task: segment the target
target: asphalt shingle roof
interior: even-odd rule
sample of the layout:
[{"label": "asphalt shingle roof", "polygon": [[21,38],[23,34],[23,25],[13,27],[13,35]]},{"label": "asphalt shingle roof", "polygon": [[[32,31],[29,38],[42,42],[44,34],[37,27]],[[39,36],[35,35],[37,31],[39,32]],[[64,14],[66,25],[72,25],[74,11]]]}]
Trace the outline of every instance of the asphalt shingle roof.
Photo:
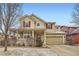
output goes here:
[{"label": "asphalt shingle roof", "polygon": [[71,34],[75,34],[79,33],[79,28],[78,28],[71,33]]}]

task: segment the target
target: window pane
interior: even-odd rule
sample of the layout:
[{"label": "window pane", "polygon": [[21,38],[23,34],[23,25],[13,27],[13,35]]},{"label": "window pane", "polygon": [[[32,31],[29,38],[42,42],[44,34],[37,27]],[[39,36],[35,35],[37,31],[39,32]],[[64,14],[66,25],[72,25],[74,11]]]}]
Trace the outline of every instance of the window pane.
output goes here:
[{"label": "window pane", "polygon": [[39,22],[38,24],[37,22],[37,26],[40,26]]},{"label": "window pane", "polygon": [[50,29],[52,29],[52,24],[48,24],[47,28]]}]

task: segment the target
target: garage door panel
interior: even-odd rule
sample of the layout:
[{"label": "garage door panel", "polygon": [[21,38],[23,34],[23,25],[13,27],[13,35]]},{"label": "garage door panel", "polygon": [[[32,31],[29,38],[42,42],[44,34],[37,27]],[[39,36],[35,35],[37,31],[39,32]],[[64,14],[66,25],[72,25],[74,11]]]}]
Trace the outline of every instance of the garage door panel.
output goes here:
[{"label": "garage door panel", "polygon": [[51,38],[47,38],[47,44],[56,44],[57,40]]},{"label": "garage door panel", "polygon": [[58,36],[60,35],[56,36],[58,35],[54,36],[55,35],[50,36],[52,35],[47,35],[46,38],[46,44],[51,45],[56,45],[63,44],[63,36]]}]

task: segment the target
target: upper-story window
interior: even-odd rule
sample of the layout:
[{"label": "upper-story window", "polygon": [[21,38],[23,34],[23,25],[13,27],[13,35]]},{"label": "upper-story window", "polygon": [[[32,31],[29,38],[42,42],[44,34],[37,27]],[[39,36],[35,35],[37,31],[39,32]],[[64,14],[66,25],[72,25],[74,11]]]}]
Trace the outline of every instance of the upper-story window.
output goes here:
[{"label": "upper-story window", "polygon": [[30,27],[31,23],[30,21],[28,22],[23,21],[23,27]]},{"label": "upper-story window", "polygon": [[52,24],[47,24],[46,28],[47,26],[47,29],[52,29]]},{"label": "upper-story window", "polygon": [[40,26],[40,23],[37,23],[37,26]]}]

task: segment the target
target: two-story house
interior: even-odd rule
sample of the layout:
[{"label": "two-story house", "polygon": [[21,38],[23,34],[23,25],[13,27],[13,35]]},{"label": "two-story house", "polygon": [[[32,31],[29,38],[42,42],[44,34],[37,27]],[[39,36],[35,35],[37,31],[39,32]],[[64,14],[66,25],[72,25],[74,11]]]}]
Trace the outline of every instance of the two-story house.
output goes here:
[{"label": "two-story house", "polygon": [[65,33],[60,31],[59,28],[56,27],[56,23],[54,22],[46,22],[40,18],[33,14],[29,15],[26,15],[21,17],[20,20],[20,26],[18,31],[21,35],[19,36],[23,38],[23,39],[27,39],[28,37],[29,36],[33,38],[34,39],[38,40],[39,39],[43,41],[43,44],[47,45],[45,44],[49,45],[60,44],[64,44],[65,42]]}]

